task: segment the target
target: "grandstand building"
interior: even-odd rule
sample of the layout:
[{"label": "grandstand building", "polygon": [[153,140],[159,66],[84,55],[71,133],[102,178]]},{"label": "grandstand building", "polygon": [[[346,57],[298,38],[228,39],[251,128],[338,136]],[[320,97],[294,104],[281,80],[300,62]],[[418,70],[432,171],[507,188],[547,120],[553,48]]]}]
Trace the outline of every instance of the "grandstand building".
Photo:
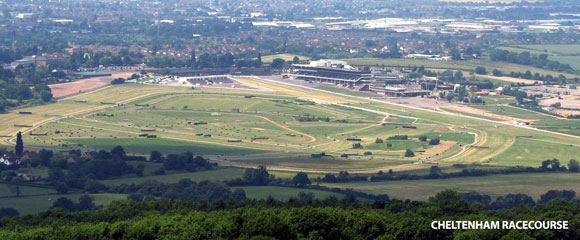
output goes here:
[{"label": "grandstand building", "polygon": [[346,85],[358,85],[364,83],[368,83],[373,81],[373,75],[368,69],[358,69],[348,65],[345,61],[324,59],[317,61],[311,61],[310,64],[293,64],[292,75],[295,79],[300,79],[310,81],[315,81]]}]

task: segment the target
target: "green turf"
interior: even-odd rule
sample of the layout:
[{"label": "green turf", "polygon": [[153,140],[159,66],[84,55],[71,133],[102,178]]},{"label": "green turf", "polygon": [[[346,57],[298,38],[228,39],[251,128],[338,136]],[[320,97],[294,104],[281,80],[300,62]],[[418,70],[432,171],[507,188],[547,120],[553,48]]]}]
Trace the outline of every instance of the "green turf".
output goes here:
[{"label": "green turf", "polygon": [[456,190],[462,192],[476,191],[484,194],[488,194],[494,197],[515,193],[523,193],[531,196],[538,200],[540,195],[545,193],[549,190],[555,189],[560,190],[571,190],[580,191],[580,185],[576,183],[580,180],[580,174],[576,173],[531,173],[527,174],[493,175],[478,177],[468,177],[444,179],[412,180],[390,181],[366,182],[357,182],[330,184],[322,184],[329,187],[350,188],[359,191],[375,194],[387,194],[392,198],[419,200],[425,200],[439,192],[448,189]]},{"label": "green turf", "polygon": [[262,56],[262,62],[265,63],[272,63],[274,59],[278,58],[282,59],[286,61],[292,61],[295,56],[298,56],[301,61],[310,60],[310,58],[305,56],[300,55],[288,54],[284,53],[286,54],[280,54],[268,55]]},{"label": "green turf", "polygon": [[[457,114],[462,115],[474,117],[481,118],[489,120],[498,121],[502,121],[502,120],[497,118],[486,116],[482,116],[477,114],[469,113],[466,112],[453,110],[445,108],[442,108],[442,110],[448,112]],[[473,107],[472,105],[471,107]]]},{"label": "green turf", "polygon": [[580,119],[569,120],[565,119],[554,119],[550,120],[544,120],[535,122],[537,128],[545,129],[547,130],[570,134],[578,136],[580,136]]},{"label": "green turf", "polygon": [[[423,150],[427,148],[428,148],[428,143],[419,141],[417,140],[411,139],[409,140],[387,140],[386,139],[384,143],[374,143],[366,145],[364,145],[364,149],[371,150],[392,150],[394,151],[410,149],[415,150]],[[392,147],[388,149],[387,148],[387,143],[391,143]]]},{"label": "green turf", "polygon": [[321,86],[319,87],[315,87],[318,89],[329,91],[337,93],[350,95],[354,96],[365,97],[377,97],[367,92],[363,92],[352,90],[350,90],[342,88],[326,86]]},{"label": "green turf", "polygon": [[507,104],[514,103],[516,102],[515,98],[510,96],[505,96],[502,95],[498,96],[482,96],[481,98],[485,101],[487,105],[500,104]]},{"label": "green turf", "polygon": [[525,49],[530,49],[538,51],[547,53],[568,54],[580,54],[580,44],[549,44],[545,45],[518,45],[516,46]]},{"label": "green turf", "polygon": [[580,156],[580,146],[576,146],[565,143],[560,143],[555,141],[536,139],[518,138],[510,149],[493,158],[492,163],[508,165],[523,165],[530,162],[540,162],[549,159],[557,158],[565,162]]},{"label": "green turf", "polygon": [[[179,182],[179,180],[187,178],[197,182],[208,180],[211,181],[220,181],[229,180],[242,177],[245,170],[241,168],[220,168],[216,170],[201,171],[197,172],[178,172],[166,171],[166,175],[149,175],[142,177],[127,177],[105,180],[100,181],[104,184],[109,185],[132,184],[139,184],[149,180],[159,181],[165,183],[175,183]],[[159,167],[163,166],[160,163]]]},{"label": "green turf", "polygon": [[[55,193],[57,192],[53,189],[47,188],[34,187],[24,186],[20,186],[20,196],[28,196],[33,195],[50,194]],[[0,197],[9,197],[16,196],[16,186],[12,185],[4,184],[0,184]]]},{"label": "green turf", "polygon": [[286,200],[292,197],[298,198],[299,192],[303,192],[307,193],[312,192],[315,198],[321,199],[325,199],[329,197],[334,196],[341,200],[344,196],[344,194],[330,192],[317,190],[307,189],[302,189],[285,187],[271,186],[249,186],[247,187],[242,187],[246,193],[247,198],[261,199],[265,199],[271,196],[279,200]]},{"label": "green turf", "polygon": [[533,111],[514,107],[510,106],[503,106],[491,105],[472,105],[471,107],[487,111],[487,112],[500,115],[523,119],[529,119],[533,120],[538,119],[554,119],[554,117],[550,115],[546,115]]},{"label": "green turf", "polygon": [[[464,132],[455,131],[451,131],[449,132],[433,132],[425,134],[423,135],[426,135],[428,139],[439,138],[442,140],[450,141],[454,141],[460,144],[469,144],[473,143],[475,136],[471,134]],[[415,135],[417,136],[411,136],[414,137],[419,137],[419,135]]]},{"label": "green turf", "polygon": [[[57,194],[53,195],[31,196],[20,197],[6,198],[0,198],[0,206],[7,208],[15,208],[22,215],[35,213],[47,210],[52,206],[54,201],[61,197],[65,197],[70,199],[74,202],[78,202],[79,197],[85,194],[76,194],[60,195]],[[103,206],[109,204],[113,201],[118,200],[123,200],[127,199],[127,194],[114,194],[104,193],[102,194],[88,194],[95,199],[94,200],[95,205],[99,206],[99,205]]]},{"label": "green turf", "polygon": [[123,146],[126,151],[134,153],[149,154],[152,150],[157,150],[165,154],[172,153],[192,152],[198,155],[227,155],[254,154],[264,152],[259,150],[246,149],[219,145],[181,141],[157,138],[140,138],[136,139],[124,138],[117,138],[109,139],[101,138],[95,139],[85,138],[75,139],[67,139],[71,142],[101,149],[111,149],[117,146]]}]

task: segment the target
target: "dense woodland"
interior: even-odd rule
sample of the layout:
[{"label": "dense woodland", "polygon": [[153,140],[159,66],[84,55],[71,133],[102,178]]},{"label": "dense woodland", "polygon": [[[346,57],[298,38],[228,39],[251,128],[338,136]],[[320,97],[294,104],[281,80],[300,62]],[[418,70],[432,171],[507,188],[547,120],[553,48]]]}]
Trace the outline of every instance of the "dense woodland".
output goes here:
[{"label": "dense woodland", "polygon": [[[62,207],[38,214],[20,217],[8,217],[0,220],[0,238],[5,239],[217,239],[578,239],[580,235],[580,204],[562,199],[557,199],[536,205],[526,204],[507,210],[486,210],[485,206],[477,202],[471,203],[455,191],[443,191],[425,202],[396,200],[367,203],[358,201],[353,198],[319,200],[311,198],[298,199],[294,198],[283,202],[272,199],[236,201],[232,199],[209,202],[205,201],[200,202],[159,199],[145,202],[127,201],[117,202],[101,210],[91,211],[70,212]],[[431,230],[431,222],[437,220],[497,220],[502,221],[517,220],[560,220],[569,221],[569,230]],[[72,206],[76,208],[91,207],[90,199],[85,199],[77,203],[66,203],[62,206]]]}]

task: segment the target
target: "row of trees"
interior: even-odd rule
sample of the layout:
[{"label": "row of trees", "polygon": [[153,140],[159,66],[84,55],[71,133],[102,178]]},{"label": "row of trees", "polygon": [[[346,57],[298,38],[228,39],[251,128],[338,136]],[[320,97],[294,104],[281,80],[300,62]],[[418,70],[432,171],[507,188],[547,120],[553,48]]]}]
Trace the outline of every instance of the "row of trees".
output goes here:
[{"label": "row of trees", "polygon": [[[544,160],[541,166],[536,168],[532,167],[508,167],[500,169],[486,169],[478,168],[477,164],[473,169],[468,166],[458,165],[456,166],[463,168],[462,171],[446,173],[442,171],[442,169],[437,166],[431,166],[429,174],[415,174],[401,173],[395,174],[391,169],[387,174],[381,171],[376,174],[371,176],[361,175],[351,175],[346,171],[342,171],[337,175],[331,174],[327,174],[322,178],[315,179],[314,182],[322,183],[323,182],[331,183],[342,182],[365,181],[381,181],[404,180],[432,179],[437,178],[454,178],[459,177],[482,176],[496,174],[507,174],[547,172],[567,171],[572,172],[580,172],[579,162],[575,159],[571,159],[566,166],[562,166],[558,159]],[[405,157],[414,157],[414,152],[408,149],[405,154]]]},{"label": "row of trees", "polygon": [[547,54],[539,54],[541,55],[530,54],[530,52],[525,51],[518,53],[499,49],[495,49],[490,52],[490,57],[492,61],[507,61],[507,62],[519,64],[556,71],[570,73],[575,73],[576,71],[568,64],[562,64],[556,61],[549,60]]}]

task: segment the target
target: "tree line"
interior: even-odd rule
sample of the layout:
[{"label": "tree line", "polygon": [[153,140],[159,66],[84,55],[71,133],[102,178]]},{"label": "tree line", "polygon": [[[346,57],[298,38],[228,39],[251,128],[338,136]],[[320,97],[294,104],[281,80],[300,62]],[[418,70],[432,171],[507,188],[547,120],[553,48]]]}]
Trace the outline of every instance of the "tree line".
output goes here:
[{"label": "tree line", "polygon": [[[131,201],[120,201],[98,211],[69,212],[65,209],[57,208],[42,213],[20,217],[8,217],[0,220],[0,238],[5,239],[159,239],[165,238],[186,239],[190,238],[207,239],[466,239],[576,239],[580,234],[580,207],[578,203],[559,198],[537,204],[522,204],[512,209],[490,210],[474,199],[487,197],[474,195],[466,196],[450,190],[437,193],[426,201],[395,200],[367,203],[348,197],[341,200],[333,197],[323,200],[308,198],[303,199],[293,198],[286,201],[279,201],[272,198],[261,200],[247,200],[239,202],[232,200],[202,201],[198,202],[163,199],[143,202]],[[551,220],[569,221],[570,230],[522,230],[514,229],[478,230],[436,230],[431,228],[431,222],[442,219],[490,221]]]},{"label": "tree line", "polygon": [[568,64],[563,64],[557,61],[548,60],[548,54],[531,54],[527,50],[519,53],[499,49],[495,49],[490,52],[490,59],[493,61],[504,61],[524,65],[561,72],[572,73],[577,71]]}]

